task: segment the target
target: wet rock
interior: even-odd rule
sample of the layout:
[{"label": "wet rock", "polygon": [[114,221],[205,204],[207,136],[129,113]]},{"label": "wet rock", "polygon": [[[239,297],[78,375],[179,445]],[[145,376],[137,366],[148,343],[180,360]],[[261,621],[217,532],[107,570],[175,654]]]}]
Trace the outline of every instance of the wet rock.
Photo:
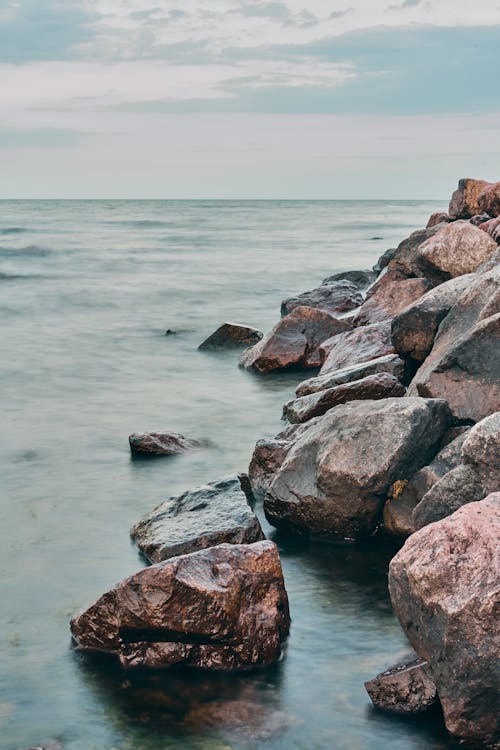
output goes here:
[{"label": "wet rock", "polygon": [[400,313],[393,318],[391,329],[392,342],[396,350],[401,356],[410,358],[415,361],[422,362],[430,353],[439,325],[462,294],[467,288],[474,278],[473,274],[467,274],[443,283],[427,292]]},{"label": "wet rock", "polygon": [[431,352],[417,371],[408,389],[408,395],[419,395],[427,397],[446,398],[454,415],[461,420],[478,421],[500,409],[500,383],[497,375],[500,370],[500,274],[500,265],[490,270],[477,275],[441,323]]},{"label": "wet rock", "polygon": [[438,480],[423,497],[413,511],[413,525],[415,529],[420,529],[430,524],[449,516],[465,504],[483,499],[485,495],[477,472],[471,467],[461,463]]},{"label": "wet rock", "polygon": [[432,284],[425,278],[411,278],[392,282],[379,287],[376,291],[368,296],[357,312],[353,320],[353,326],[363,326],[389,319],[395,316],[432,288]]},{"label": "wet rock", "polygon": [[365,683],[365,687],[372,702],[376,708],[396,714],[417,714],[424,711],[437,702],[436,687],[431,676],[428,662],[418,658],[415,653]]},{"label": "wet rock", "polygon": [[264,536],[258,520],[248,504],[247,498],[241,488],[240,480],[234,475],[191,490],[178,497],[172,497],[165,501],[131,528],[131,535],[141,551],[150,562],[156,563],[171,557],[188,553],[225,543],[234,544],[247,544],[262,540]]},{"label": "wet rock", "polygon": [[362,363],[348,366],[323,375],[308,379],[299,384],[296,390],[296,395],[299,397],[347,383],[372,375],[385,372],[395,377],[402,382],[405,376],[405,365],[402,359],[398,355],[390,354]]},{"label": "wet rock", "polygon": [[473,216],[483,211],[478,201],[479,196],[490,183],[486,181],[469,178],[464,178],[459,180],[458,187],[452,195],[449,206],[449,216],[453,219],[469,219]]},{"label": "wet rock", "polygon": [[321,363],[319,347],[322,342],[338,333],[345,331],[350,328],[349,324],[336,318],[324,311],[309,307],[297,307],[289,314],[282,318],[276,326],[257,344],[244,351],[240,361],[240,366],[263,373],[295,367],[319,367]]},{"label": "wet rock", "polygon": [[169,455],[177,454],[192,448],[200,446],[200,442],[186,437],[179,433],[171,432],[147,432],[145,433],[134,433],[129,436],[129,442],[132,453],[138,455],[152,456]]},{"label": "wet rock", "polygon": [[409,398],[391,398],[382,400],[355,401],[335,407],[328,412],[294,442],[270,487],[264,503],[266,516],[272,525],[309,534],[354,539],[372,533],[377,526],[388,488],[398,479],[408,479],[435,454],[437,446],[451,419],[447,405],[444,401]]},{"label": "wet rock", "polygon": [[366,289],[369,285],[375,281],[376,277],[376,272],[369,269],[367,270],[351,270],[337,273],[324,279],[322,283],[323,285],[338,281],[345,280],[352,282],[357,288],[362,290]]},{"label": "wet rock", "polygon": [[479,208],[493,218],[500,216],[500,181],[492,184],[487,184],[478,196],[477,201]]},{"label": "wet rock", "polygon": [[494,747],[500,740],[500,708],[498,638],[499,574],[498,555],[498,540],[500,536],[500,493],[496,493],[479,502],[468,504],[446,519],[430,525],[412,535],[391,562],[389,573],[389,588],[393,607],[412,646],[420,657],[428,662],[443,710],[446,725],[451,734],[463,742]]},{"label": "wet rock", "polygon": [[264,334],[256,329],[246,326],[230,323],[224,323],[213,333],[198,346],[199,350],[212,350],[245,347],[251,346],[257,343],[262,339]]},{"label": "wet rock", "polygon": [[447,213],[443,212],[436,212],[431,215],[427,223],[426,228],[431,228],[438,224],[443,223],[448,223],[451,221],[450,217]]},{"label": "wet rock", "polygon": [[277,660],[289,628],[288,604],[277,547],[269,540],[247,545],[224,544],[167,560],[141,570],[115,586],[90,607],[72,619],[71,630],[78,649],[82,651],[103,651],[115,656],[124,667],[163,667],[181,663],[189,666],[224,671],[269,664]]},{"label": "wet rock", "polygon": [[413,232],[409,237],[402,241],[394,253],[393,257],[388,261],[388,269],[394,271],[398,271],[406,275],[406,277],[419,277],[423,275],[421,267],[419,263],[419,248],[423,243],[442,229],[448,224],[437,224],[431,227]]},{"label": "wet rock", "polygon": [[488,234],[466,221],[456,221],[447,225],[421,245],[418,250],[418,259],[422,272],[437,283],[458,276],[475,272],[482,263],[486,262],[497,249],[496,243]]},{"label": "wet rock", "polygon": [[373,267],[373,272],[379,273],[387,266],[397,252],[397,248],[388,248],[379,258]]},{"label": "wet rock", "polygon": [[363,298],[357,285],[346,279],[342,279],[323,284],[315,289],[285,300],[281,304],[281,314],[286,315],[290,313],[298,307],[307,307],[323,310],[332,314],[340,314],[357,308],[362,302]]},{"label": "wet rock", "polygon": [[[208,727],[215,727],[218,732],[231,737],[260,742],[272,739],[281,734],[293,724],[292,718],[284,712],[273,708],[256,700],[236,699],[234,700],[216,700],[200,703],[185,714],[184,724],[197,732],[201,732]],[[225,750],[226,745],[221,746],[221,750]]]},{"label": "wet rock", "polygon": [[396,353],[391,340],[391,321],[388,320],[357,328],[351,331],[344,332],[326,340],[321,347],[321,355],[325,358],[319,375],[327,374],[339,369],[367,362],[386,355],[392,355]]},{"label": "wet rock", "polygon": [[322,415],[335,406],[354,400],[369,399],[376,400],[391,397],[404,396],[405,389],[397,378],[384,372],[370,375],[358,380],[339,385],[308,395],[298,398],[289,402],[284,406],[283,417],[292,423],[304,423],[313,417]]}]

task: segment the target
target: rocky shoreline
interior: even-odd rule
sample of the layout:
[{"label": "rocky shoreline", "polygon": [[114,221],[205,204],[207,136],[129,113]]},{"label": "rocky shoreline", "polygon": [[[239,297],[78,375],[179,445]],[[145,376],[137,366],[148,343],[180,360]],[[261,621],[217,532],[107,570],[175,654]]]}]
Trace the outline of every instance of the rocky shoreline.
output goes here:
[{"label": "rocky shoreline", "polygon": [[[281,370],[311,368],[313,376],[298,385],[295,399],[284,406],[284,417],[291,423],[272,440],[258,440],[246,475],[223,478],[166,501],[134,526],[131,534],[151,565],[116,585],[70,622],[76,649],[111,654],[124,668],[184,665],[224,671],[267,665],[281,658],[290,625],[287,597],[277,546],[266,539],[251,506],[262,501],[267,520],[282,532],[315,538],[367,543],[373,536],[403,545],[390,564],[389,587],[394,610],[416,654],[406,664],[387,670],[366,685],[375,706],[397,713],[420,713],[439,700],[448,732],[460,741],[489,748],[500,747],[499,561],[500,515],[499,471],[500,411],[500,183],[461,179],[446,214],[433,214],[427,225],[381,256],[373,271],[353,271],[329,277],[318,287],[282,302],[281,318],[266,336],[245,326],[224,324],[201,348],[246,347],[239,365],[263,375]],[[133,453],[166,455],[195,447],[197,442],[175,433],[131,435]]]}]

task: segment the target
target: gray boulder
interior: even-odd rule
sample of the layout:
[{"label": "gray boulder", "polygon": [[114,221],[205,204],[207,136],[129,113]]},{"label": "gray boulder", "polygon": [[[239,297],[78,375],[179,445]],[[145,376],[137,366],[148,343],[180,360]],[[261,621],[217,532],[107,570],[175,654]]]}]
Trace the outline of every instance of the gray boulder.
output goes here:
[{"label": "gray boulder", "polygon": [[305,292],[295,297],[288,298],[281,303],[281,314],[286,315],[296,308],[303,306],[319,309],[336,315],[347,312],[356,308],[362,303],[363,298],[357,285],[346,279],[342,279],[325,283],[310,291]]},{"label": "gray boulder", "polygon": [[368,295],[365,301],[358,310],[353,319],[353,326],[363,326],[391,319],[421,297],[432,288],[432,284],[426,279],[422,278],[413,278],[409,279],[397,280],[379,286],[375,291]]},{"label": "gray boulder", "polygon": [[262,339],[264,334],[256,329],[247,326],[231,323],[224,323],[198,346],[199,350],[212,350],[238,348],[251,346],[257,343]]},{"label": "gray boulder", "polygon": [[400,357],[394,354],[388,354],[359,364],[351,365],[317,377],[308,379],[299,384],[296,390],[296,395],[300,397],[313,393],[357,380],[379,373],[387,373],[393,376],[402,382],[405,376],[405,363]]},{"label": "gray boulder", "polygon": [[396,714],[409,715],[421,713],[437,702],[436,687],[432,679],[428,663],[418,657],[413,653],[390,668],[365,683],[365,687],[374,706],[381,710]]},{"label": "gray boulder", "polygon": [[323,285],[338,281],[345,280],[349,281],[356,285],[360,290],[364,290],[368,288],[368,286],[374,282],[376,278],[376,272],[369,269],[367,270],[353,270],[336,273],[324,279],[322,283]]},{"label": "gray boulder", "polygon": [[201,445],[199,441],[187,438],[178,432],[159,432],[134,433],[129,436],[129,443],[132,455],[151,456],[172,455],[177,454]]},{"label": "gray boulder", "polygon": [[407,238],[401,242],[387,264],[388,270],[394,271],[398,271],[408,277],[418,277],[423,275],[421,267],[419,263],[419,249],[423,242],[424,242],[434,235],[447,225],[446,223],[438,223],[431,227],[415,231]]},{"label": "gray boulder", "polygon": [[343,368],[367,362],[386,355],[391,355],[396,353],[391,340],[391,320],[371,324],[338,334],[324,341],[320,349],[320,355],[324,360],[320,372],[320,376]]}]

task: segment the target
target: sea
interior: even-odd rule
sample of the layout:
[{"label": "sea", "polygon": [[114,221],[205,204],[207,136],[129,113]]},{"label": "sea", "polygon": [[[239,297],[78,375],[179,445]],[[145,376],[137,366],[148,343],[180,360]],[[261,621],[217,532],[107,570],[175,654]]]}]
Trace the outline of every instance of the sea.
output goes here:
[{"label": "sea", "polygon": [[[436,712],[420,718],[393,718],[373,710],[363,684],[410,649],[390,606],[387,588],[388,561],[394,552],[376,545],[329,544],[278,537],[259,512],[267,535],[279,544],[292,618],[291,633],[279,664],[232,676],[182,670],[124,673],[107,661],[86,658],[72,651],[68,619],[120,580],[146,565],[129,537],[129,527],[167,497],[247,468],[256,441],[282,430],[281,409],[305,374],[296,372],[261,376],[239,369],[237,351],[201,352],[197,346],[223,322],[232,321],[267,331],[280,319],[280,300],[312,288],[337,271],[370,268],[385,249],[393,247],[445,205],[428,201],[226,201],[17,200],[0,202],[0,376],[1,380],[0,619],[0,749],[7,750],[37,746],[50,740],[69,750],[448,750],[453,747]],[[132,460],[127,435],[148,430],[173,430],[203,442],[203,447],[178,456],[148,461]]]}]

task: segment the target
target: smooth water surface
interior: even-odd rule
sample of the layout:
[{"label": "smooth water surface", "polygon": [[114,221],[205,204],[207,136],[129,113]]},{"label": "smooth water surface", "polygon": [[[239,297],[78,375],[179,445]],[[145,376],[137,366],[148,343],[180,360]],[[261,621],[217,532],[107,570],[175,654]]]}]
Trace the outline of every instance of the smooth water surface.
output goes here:
[{"label": "smooth water surface", "polygon": [[[370,267],[381,253],[424,224],[437,204],[421,202],[38,201],[0,202],[0,284],[2,443],[0,530],[1,627],[0,749],[13,750],[53,738],[70,750],[214,750],[250,748],[277,750],[366,750],[435,750],[452,747],[437,722],[392,720],[373,711],[362,684],[408,648],[390,608],[385,580],[389,553],[348,546],[326,546],[279,540],[293,621],[284,659],[273,668],[230,677],[179,671],[125,675],[108,664],[84,659],[70,650],[68,620],[75,611],[93,602],[103,591],[144,564],[128,537],[129,526],[167,496],[247,467],[255,441],[280,430],[281,407],[292,395],[300,374],[258,377],[237,368],[237,352],[201,353],[196,346],[224,320],[241,322],[267,330],[279,319],[280,299],[313,287],[335,271]],[[206,447],[178,457],[145,462],[130,460],[127,437],[133,431],[165,428],[207,441]]]}]

